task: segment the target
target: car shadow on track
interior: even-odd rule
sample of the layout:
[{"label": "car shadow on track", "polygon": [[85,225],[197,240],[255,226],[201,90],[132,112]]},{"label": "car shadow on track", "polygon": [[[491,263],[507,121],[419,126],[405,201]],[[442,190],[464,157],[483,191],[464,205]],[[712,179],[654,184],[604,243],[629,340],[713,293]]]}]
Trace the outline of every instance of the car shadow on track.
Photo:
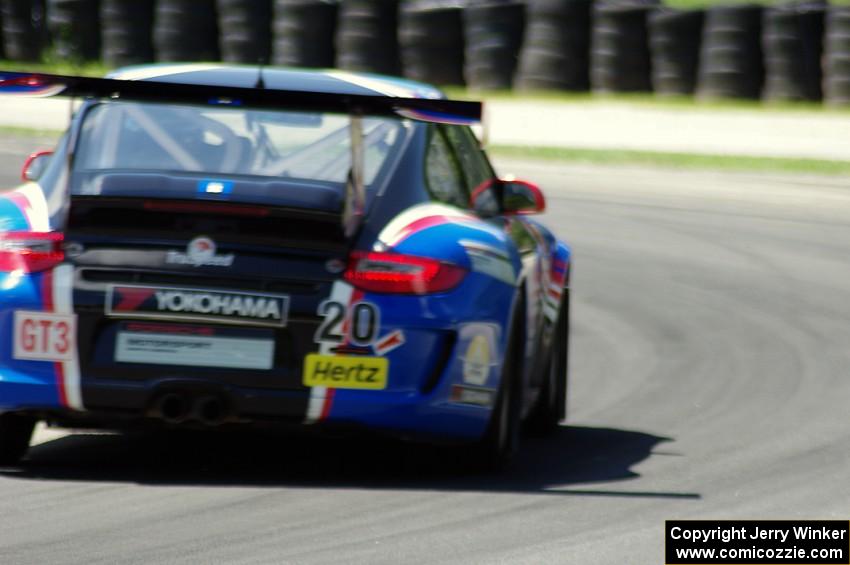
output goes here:
[{"label": "car shadow on track", "polygon": [[[32,447],[27,459],[20,466],[0,468],[0,477],[24,479],[101,482],[127,482],[162,485],[324,487],[514,492],[562,495],[699,498],[697,493],[651,492],[613,489],[611,483],[640,477],[631,468],[650,457],[657,445],[670,439],[641,432],[604,428],[565,426],[547,438],[526,437],[515,462],[501,473],[483,474],[473,471],[465,449],[427,446],[384,440],[352,438],[323,438],[275,434],[236,434],[191,432],[107,434],[72,434]],[[575,489],[572,485],[605,482],[604,489]]]}]

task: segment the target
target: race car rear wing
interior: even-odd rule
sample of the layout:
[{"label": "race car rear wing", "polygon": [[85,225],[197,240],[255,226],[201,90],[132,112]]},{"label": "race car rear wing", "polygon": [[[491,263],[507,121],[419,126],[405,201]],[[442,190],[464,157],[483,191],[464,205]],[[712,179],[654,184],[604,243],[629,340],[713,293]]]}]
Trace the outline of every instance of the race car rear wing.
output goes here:
[{"label": "race car rear wing", "polygon": [[363,182],[364,158],[362,116],[401,117],[420,121],[449,124],[470,125],[481,122],[483,105],[479,102],[439,99],[395,97],[378,95],[345,94],[262,88],[250,88],[176,83],[153,80],[129,80],[35,73],[0,71],[0,93],[37,97],[49,97],[92,98],[182,104],[231,106],[312,112],[323,112],[347,114],[351,116],[351,170],[346,187],[346,195],[342,221],[346,234],[350,237],[355,232],[365,211],[365,190]]},{"label": "race car rear wing", "polygon": [[55,96],[109,98],[168,103],[209,104],[242,106],[256,108],[280,109],[382,116],[398,116],[430,122],[470,125],[481,121],[482,107],[481,102],[420,98],[410,98],[374,95],[344,94],[263,88],[251,88],[188,84],[151,80],[130,80],[19,72],[0,71],[0,94],[16,94],[32,96]]}]

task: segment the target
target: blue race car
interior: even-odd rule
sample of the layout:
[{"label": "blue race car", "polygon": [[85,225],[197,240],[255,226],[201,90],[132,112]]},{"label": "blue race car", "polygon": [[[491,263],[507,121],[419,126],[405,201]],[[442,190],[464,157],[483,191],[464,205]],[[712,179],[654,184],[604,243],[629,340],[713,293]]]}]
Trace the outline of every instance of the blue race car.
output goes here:
[{"label": "blue race car", "polygon": [[532,183],[497,177],[468,124],[480,120],[481,104],[447,100],[432,86],[374,75],[217,65],[149,66],[123,69],[104,79],[0,71],[0,94],[70,96],[84,100],[54,152],[33,154],[23,168],[25,184],[0,195],[0,463],[16,462],[26,453],[35,421],[64,426],[252,427],[286,424],[370,430],[419,441],[471,444],[482,462],[498,467],[516,451],[522,422],[541,431],[552,430],[565,415],[570,249],[530,216],[545,210],[543,193]]}]

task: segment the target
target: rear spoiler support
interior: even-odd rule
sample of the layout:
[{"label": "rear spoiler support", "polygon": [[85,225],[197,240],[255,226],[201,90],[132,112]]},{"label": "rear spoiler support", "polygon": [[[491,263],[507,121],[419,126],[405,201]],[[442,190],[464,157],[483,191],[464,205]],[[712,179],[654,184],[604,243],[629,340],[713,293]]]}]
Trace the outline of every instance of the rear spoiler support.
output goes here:
[{"label": "rear spoiler support", "polygon": [[347,180],[343,216],[343,227],[346,237],[352,237],[359,227],[365,213],[365,196],[364,175],[365,159],[364,152],[363,119],[361,115],[352,114],[350,118],[350,128],[351,166]]}]

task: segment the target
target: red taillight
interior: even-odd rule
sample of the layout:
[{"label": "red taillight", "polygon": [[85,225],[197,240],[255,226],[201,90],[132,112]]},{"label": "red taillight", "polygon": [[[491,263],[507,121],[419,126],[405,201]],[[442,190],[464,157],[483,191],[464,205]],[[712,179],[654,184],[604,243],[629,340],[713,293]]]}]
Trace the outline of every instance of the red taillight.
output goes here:
[{"label": "red taillight", "polygon": [[458,285],[467,273],[464,269],[455,265],[424,257],[385,252],[355,252],[351,256],[344,278],[355,287],[369,292],[411,294],[426,294],[446,291]]},{"label": "red taillight", "polygon": [[0,272],[38,272],[51,268],[64,260],[64,253],[60,247],[63,240],[63,234],[55,232],[33,232],[18,231],[14,232],[0,232]]}]

